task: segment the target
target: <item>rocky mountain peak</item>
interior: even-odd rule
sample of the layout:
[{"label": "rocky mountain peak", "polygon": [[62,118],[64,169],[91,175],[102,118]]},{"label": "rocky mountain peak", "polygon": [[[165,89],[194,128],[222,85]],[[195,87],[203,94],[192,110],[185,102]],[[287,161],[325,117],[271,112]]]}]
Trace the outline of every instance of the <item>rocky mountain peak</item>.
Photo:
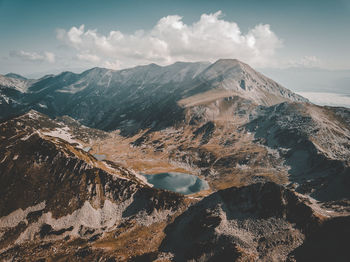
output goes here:
[{"label": "rocky mountain peak", "polygon": [[14,73],[9,73],[4,76],[18,79],[23,80],[27,80],[27,78],[21,75]]},{"label": "rocky mountain peak", "polygon": [[218,60],[211,65],[214,67],[229,68],[236,67],[240,67],[243,71],[245,67],[249,66],[243,62],[237,59],[220,59]]},{"label": "rocky mountain peak", "polygon": [[216,88],[231,91],[244,98],[252,101],[258,104],[265,105],[271,105],[287,101],[307,102],[308,100],[300,96],[285,88],[279,84],[256,71],[248,65],[236,59],[220,59],[204,70],[199,76],[200,80],[211,86],[211,88]]},{"label": "rocky mountain peak", "polygon": [[242,72],[246,71],[245,70],[245,64],[236,59],[220,59],[215,62],[205,69],[201,75],[201,76],[207,80],[214,80],[217,78],[234,77],[234,78],[241,77]]},{"label": "rocky mountain peak", "polygon": [[[0,88],[4,90],[7,88],[9,88],[18,91],[22,93],[26,92],[29,87],[35,82],[35,80],[29,79],[27,79],[19,75],[18,75],[11,73],[10,74],[4,75],[0,75]],[[0,97],[1,95],[2,91],[1,93],[0,91]]]}]

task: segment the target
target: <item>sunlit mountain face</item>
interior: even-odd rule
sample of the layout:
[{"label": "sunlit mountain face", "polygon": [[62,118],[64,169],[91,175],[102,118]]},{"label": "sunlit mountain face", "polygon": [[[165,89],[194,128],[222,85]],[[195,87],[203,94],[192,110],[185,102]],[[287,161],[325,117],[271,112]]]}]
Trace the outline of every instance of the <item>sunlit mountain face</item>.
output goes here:
[{"label": "sunlit mountain face", "polygon": [[105,2],[91,1],[38,1],[0,0],[0,106],[0,261],[203,261],[348,261],[350,237],[350,166],[349,35],[345,34],[350,22],[349,5],[344,1],[295,1],[291,3],[276,1],[190,1]]}]

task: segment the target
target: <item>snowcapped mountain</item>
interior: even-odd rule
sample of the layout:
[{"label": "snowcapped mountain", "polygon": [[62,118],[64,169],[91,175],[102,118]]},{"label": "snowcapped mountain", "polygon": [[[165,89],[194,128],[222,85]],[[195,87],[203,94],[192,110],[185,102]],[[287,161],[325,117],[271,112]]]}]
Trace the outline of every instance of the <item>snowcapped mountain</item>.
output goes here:
[{"label": "snowcapped mountain", "polygon": [[12,88],[17,90],[21,92],[26,92],[28,87],[30,87],[35,81],[36,80],[27,79],[21,76],[16,74],[11,73],[4,76],[2,75],[0,75],[0,87],[3,88]]},{"label": "snowcapped mountain", "polygon": [[[32,81],[16,77],[9,77],[0,75],[0,120],[5,119],[16,114],[25,112],[28,108],[23,101],[24,96],[27,89],[32,83]],[[14,76],[11,73],[10,76]]]},{"label": "snowcapped mountain", "polygon": [[25,80],[21,80],[16,78],[12,78],[3,76],[0,75],[0,83],[1,87],[13,88],[14,89],[23,92],[26,86],[26,82]]}]

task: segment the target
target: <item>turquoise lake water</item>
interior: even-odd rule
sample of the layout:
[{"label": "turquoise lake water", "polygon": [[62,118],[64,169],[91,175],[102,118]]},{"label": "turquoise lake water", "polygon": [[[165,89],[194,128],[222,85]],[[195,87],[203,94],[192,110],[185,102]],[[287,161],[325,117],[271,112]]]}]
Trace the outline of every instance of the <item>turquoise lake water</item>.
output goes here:
[{"label": "turquoise lake water", "polygon": [[93,154],[93,155],[97,160],[101,161],[105,159],[106,157],[106,155],[102,154]]},{"label": "turquoise lake water", "polygon": [[164,189],[171,191],[177,192],[186,195],[195,193],[210,188],[207,182],[193,175],[183,173],[169,172],[170,173],[148,174],[143,174],[149,183],[153,185],[155,188]]}]

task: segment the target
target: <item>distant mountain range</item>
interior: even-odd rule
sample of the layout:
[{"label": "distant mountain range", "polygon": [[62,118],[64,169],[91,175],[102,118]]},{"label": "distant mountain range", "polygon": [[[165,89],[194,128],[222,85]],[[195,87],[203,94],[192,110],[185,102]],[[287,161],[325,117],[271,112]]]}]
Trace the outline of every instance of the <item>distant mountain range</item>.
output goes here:
[{"label": "distant mountain range", "polygon": [[285,101],[305,101],[307,100],[284,88],[272,80],[267,78],[255,71],[247,65],[237,60],[219,60],[213,64],[203,63],[185,63],[179,62],[172,65],[163,67],[153,64],[117,71],[100,68],[94,68],[79,74],[64,72],[56,76],[50,75],[37,80],[28,80],[20,76],[11,74],[0,78],[1,113],[0,117],[4,119],[8,116],[33,109],[51,116],[68,115],[89,126],[106,130],[121,129],[130,131],[164,122],[176,120],[181,109],[176,105],[179,100],[201,93],[216,89],[224,97],[238,95],[247,98],[260,105],[271,105]]}]

